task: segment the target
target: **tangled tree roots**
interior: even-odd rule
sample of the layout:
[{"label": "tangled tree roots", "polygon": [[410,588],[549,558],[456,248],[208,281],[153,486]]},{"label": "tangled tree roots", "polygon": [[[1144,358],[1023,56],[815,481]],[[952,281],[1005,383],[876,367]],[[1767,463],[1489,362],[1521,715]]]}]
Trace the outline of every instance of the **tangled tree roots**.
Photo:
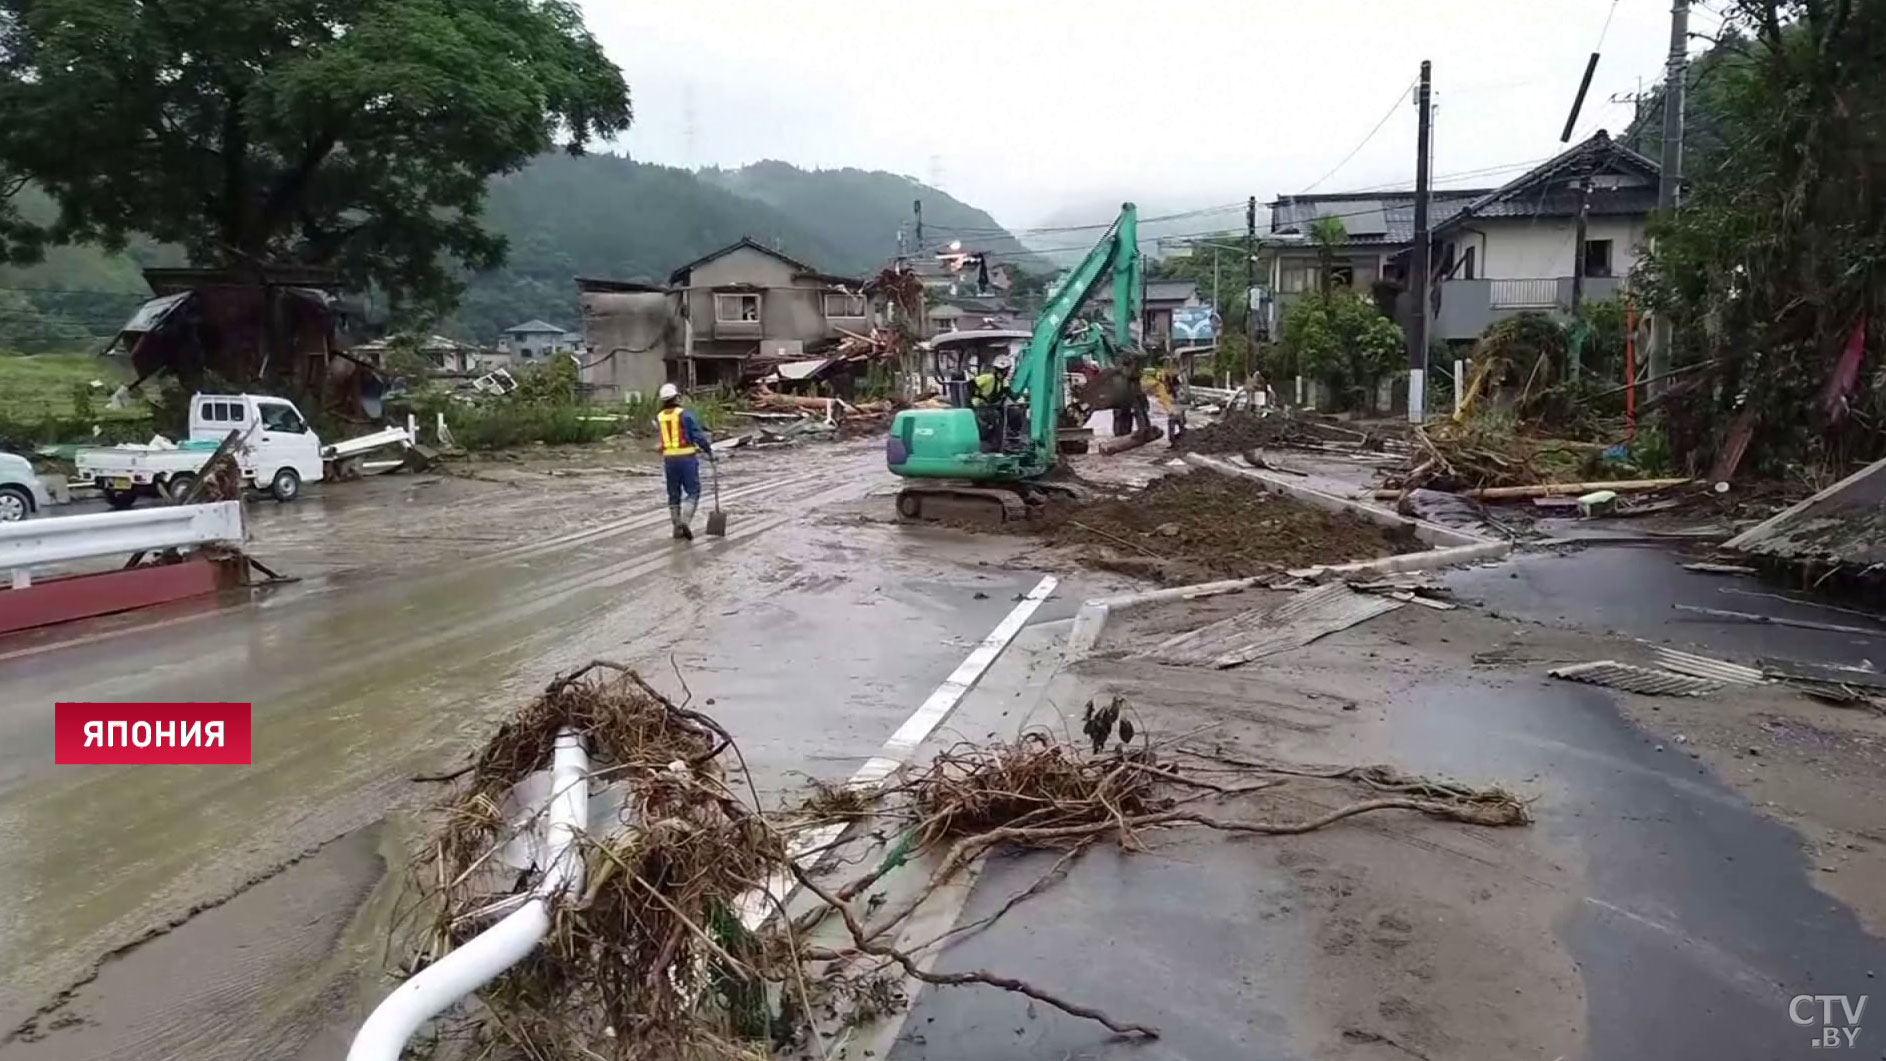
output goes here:
[{"label": "tangled tree roots", "polygon": [[446,825],[416,875],[436,911],[434,938],[450,949],[489,925],[498,850],[526,823],[506,819],[505,794],[528,775],[549,765],[556,733],[567,726],[583,736],[590,756],[592,786],[606,785],[624,797],[616,822],[594,821],[582,844],[586,887],[556,907],[550,938],[530,956],[481,992],[498,1036],[529,1058],[672,1058],[704,1055],[719,1043],[766,1032],[766,1009],[758,985],[765,972],[763,951],[734,915],[740,896],[784,862],[784,848],[770,828],[727,792],[718,755],[732,743],[718,725],[704,715],[677,707],[630,672],[612,668],[590,677],[595,666],[556,682],[497,733],[443,810]]},{"label": "tangled tree roots", "polygon": [[[1121,699],[1086,720],[1092,754],[1038,731],[1011,742],[951,747],[913,778],[873,790],[820,785],[789,815],[768,820],[727,789],[722,755],[739,751],[715,720],[666,699],[627,669],[600,662],[555,682],[496,734],[441,807],[443,826],[415,867],[414,881],[433,917],[424,949],[434,957],[460,945],[512,908],[532,882],[504,848],[532,829],[508,799],[514,787],[549,767],[556,734],[567,728],[582,734],[591,760],[590,791],[619,794],[621,809],[580,839],[585,887],[557,903],[546,944],[485,988],[477,1037],[530,1059],[584,1057],[614,1059],[761,1057],[811,1031],[814,1005],[880,1013],[901,1004],[887,971],[942,986],[985,985],[1016,992],[1127,1035],[1154,1036],[1156,1031],[1058,997],[1037,985],[987,971],[933,972],[912,958],[892,941],[927,896],[993,847],[1054,848],[1065,852],[1049,874],[981,921],[948,934],[983,928],[1050,884],[1089,844],[1109,840],[1130,848],[1148,831],[1190,825],[1241,833],[1278,835],[1308,832],[1358,814],[1399,809],[1480,826],[1522,825],[1530,820],[1524,803],[1507,793],[1410,778],[1383,767],[1314,771],[1136,740]],[[891,842],[881,864],[836,888],[788,858],[785,830],[870,816]],[[1289,822],[1217,817],[1200,808],[1298,780],[1318,777],[1362,787],[1371,797]],[[815,901],[795,922],[776,917],[755,933],[741,913],[768,880],[793,877]],[[920,855],[933,867],[892,910],[854,902],[889,873]],[[811,945],[805,937],[835,912],[848,943]]]}]

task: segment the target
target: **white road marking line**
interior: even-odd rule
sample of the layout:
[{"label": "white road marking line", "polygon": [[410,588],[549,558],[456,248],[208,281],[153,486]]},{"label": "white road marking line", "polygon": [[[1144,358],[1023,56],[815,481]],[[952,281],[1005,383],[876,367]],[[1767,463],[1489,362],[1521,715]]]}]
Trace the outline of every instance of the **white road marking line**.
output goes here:
[{"label": "white road marking line", "polygon": [[[875,787],[907,762],[926,738],[946,719],[1059,584],[1057,578],[1050,575],[1043,578],[894,733],[876,756],[866,762],[847,783],[852,788]],[[742,923],[754,931],[790,898],[795,885],[789,873],[780,870],[771,876],[764,891],[755,889],[742,896],[738,904]],[[809,854],[827,849],[841,837],[851,823],[836,822],[802,834],[789,846],[788,856],[796,863],[802,863]],[[809,871],[816,866],[803,866]]]}]

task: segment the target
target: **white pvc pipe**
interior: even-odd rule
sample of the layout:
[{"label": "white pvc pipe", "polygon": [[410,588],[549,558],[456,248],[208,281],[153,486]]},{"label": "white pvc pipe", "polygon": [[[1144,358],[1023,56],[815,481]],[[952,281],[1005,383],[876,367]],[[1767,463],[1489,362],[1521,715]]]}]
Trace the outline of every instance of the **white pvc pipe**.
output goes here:
[{"label": "white pvc pipe", "polygon": [[348,1061],[397,1061],[406,1043],[425,1022],[463,999],[527,956],[550,931],[550,902],[563,892],[582,889],[584,873],[582,858],[574,843],[577,834],[588,830],[588,759],[580,737],[566,728],[557,735],[552,763],[547,845],[548,864],[528,903],[400,985],[378,1005],[356,1035],[347,1056]]}]

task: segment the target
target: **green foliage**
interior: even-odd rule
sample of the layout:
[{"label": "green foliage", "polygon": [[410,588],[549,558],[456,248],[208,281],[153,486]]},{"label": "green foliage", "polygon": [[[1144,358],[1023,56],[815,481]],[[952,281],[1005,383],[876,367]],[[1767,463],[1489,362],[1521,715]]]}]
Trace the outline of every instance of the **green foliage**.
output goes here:
[{"label": "green foliage", "polygon": [[1201,301],[1211,302],[1216,284],[1219,311],[1225,332],[1244,333],[1248,308],[1248,269],[1242,245],[1228,236],[1220,240],[1195,243],[1189,256],[1147,260],[1145,270],[1147,279],[1185,279],[1194,281]]},{"label": "green foliage", "polygon": [[1217,337],[1210,369],[1215,379],[1227,381],[1234,385],[1242,383],[1255,366],[1252,356],[1252,346],[1245,331],[1228,329]]},{"label": "green foliage", "polygon": [[454,439],[466,449],[481,451],[514,448],[535,443],[556,444],[580,444],[598,441],[618,431],[618,425],[605,419],[594,419],[599,411],[584,406],[502,401],[483,404],[450,406],[445,417]]},{"label": "green foliage", "polygon": [[402,335],[389,338],[382,362],[382,368],[387,376],[393,379],[405,381],[406,386],[411,387],[422,383],[433,374],[437,367],[419,350],[421,339],[412,335]]},{"label": "green foliage", "polygon": [[1601,300],[1586,300],[1580,308],[1579,317],[1585,327],[1580,357],[1581,375],[1613,385],[1621,385],[1625,380],[1624,372],[1626,337],[1626,308],[1621,297]]},{"label": "green foliage", "polygon": [[[93,355],[22,355],[0,352],[0,415],[10,419],[83,418],[93,415],[116,415],[102,408],[104,400],[121,385],[131,382],[129,367],[123,359],[98,357]],[[98,404],[89,412],[81,411],[77,402],[80,394]],[[144,409],[128,411],[129,416],[144,415]],[[91,388],[92,380],[101,381],[102,388]]]},{"label": "green foliage", "polygon": [[509,397],[513,403],[567,405],[577,403],[579,393],[580,375],[575,361],[567,355],[555,355],[538,364],[515,371],[518,387]]},{"label": "green foliage", "polygon": [[630,116],[627,88],[570,3],[558,0],[172,0],[0,0],[6,46],[0,49],[0,167],[49,192],[61,211],[46,232],[54,242],[92,241],[118,249],[135,233],[185,248],[192,261],[287,260],[333,266],[353,285],[381,290],[395,303],[446,304],[455,292],[451,261],[482,269],[502,261],[505,243],[480,225],[487,177],[516,169],[560,140],[571,152],[626,129]]},{"label": "green foliage", "polygon": [[1826,456],[1859,459],[1886,453],[1886,439],[1876,426],[1886,414],[1886,392],[1863,384],[1852,397],[1852,413],[1833,421],[1819,395],[1860,315],[1870,309],[1871,349],[1886,335],[1879,308],[1886,303],[1886,196],[1876,178],[1886,167],[1886,0],[1733,0],[1724,10],[1727,29],[1707,93],[1698,93],[1713,136],[1698,138],[1686,153],[1688,188],[1681,213],[1652,222],[1653,249],[1635,282],[1650,308],[1667,316],[1676,332],[1671,367],[1710,363],[1709,373],[1685,378],[1682,394],[1663,404],[1672,464],[1697,467],[1711,457],[1730,421],[1744,407],[1757,413],[1749,456],[1769,469]]},{"label": "green foliage", "polygon": [[1287,306],[1280,325],[1281,347],[1291,371],[1322,379],[1335,393],[1347,395],[1350,401],[1358,400],[1373,381],[1396,367],[1405,352],[1405,339],[1399,326],[1379,313],[1369,297],[1343,291],[1325,293],[1324,297],[1298,299]]},{"label": "green foliage", "polygon": [[1567,338],[1565,327],[1552,317],[1542,313],[1527,311],[1496,321],[1488,326],[1477,341],[1472,356],[1476,362],[1489,358],[1503,359],[1509,363],[1509,372],[1518,374],[1521,379],[1532,378],[1541,356],[1547,363],[1538,371],[1537,382],[1543,386],[1558,380],[1566,358]]}]

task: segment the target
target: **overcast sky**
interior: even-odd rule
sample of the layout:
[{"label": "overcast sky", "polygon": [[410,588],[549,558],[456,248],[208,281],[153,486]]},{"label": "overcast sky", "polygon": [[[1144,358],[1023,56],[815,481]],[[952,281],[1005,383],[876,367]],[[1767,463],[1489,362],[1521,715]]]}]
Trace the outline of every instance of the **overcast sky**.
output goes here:
[{"label": "overcast sky", "polygon": [[[622,144],[640,160],[688,166],[781,159],[804,166],[885,169],[929,181],[1012,227],[1035,226],[1066,212],[1130,198],[1156,209],[1189,209],[1308,190],[1339,191],[1412,183],[1416,115],[1408,90],[1423,58],[1432,60],[1436,105],[1435,169],[1441,188],[1499,184],[1552,153],[1587,57],[1605,30],[1602,57],[1574,139],[1603,127],[1620,134],[1632,108],[1609,100],[1658,79],[1668,43],[1669,0],[1163,0],[1151,4],[1108,0],[689,0],[677,4],[584,0],[588,23],[630,82],[637,118]],[[1701,5],[1693,8],[1691,29],[1713,32],[1718,18]]]}]

